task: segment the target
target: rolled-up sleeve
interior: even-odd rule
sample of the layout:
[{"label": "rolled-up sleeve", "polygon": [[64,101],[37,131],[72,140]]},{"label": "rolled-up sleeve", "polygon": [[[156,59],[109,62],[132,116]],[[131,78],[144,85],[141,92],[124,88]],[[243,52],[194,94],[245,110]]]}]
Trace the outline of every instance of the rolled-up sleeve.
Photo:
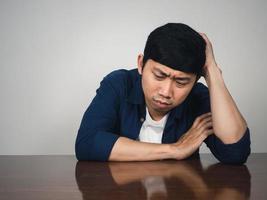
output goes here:
[{"label": "rolled-up sleeve", "polygon": [[119,106],[120,106],[119,101],[120,98],[118,94],[111,83],[109,75],[104,78],[96,92],[96,95],[87,109],[83,116],[76,140],[75,146],[75,150],[76,156],[78,160],[90,160],[107,161],[112,150],[113,146],[119,137],[119,135],[115,133],[116,131],[118,114]]},{"label": "rolled-up sleeve", "polygon": [[231,144],[225,144],[219,139],[214,135],[209,136],[205,141],[207,145],[215,157],[220,161],[227,164],[242,164],[246,162],[248,157],[249,156],[251,151],[250,148],[250,132],[248,128],[247,127],[246,131],[242,137],[238,142]]}]

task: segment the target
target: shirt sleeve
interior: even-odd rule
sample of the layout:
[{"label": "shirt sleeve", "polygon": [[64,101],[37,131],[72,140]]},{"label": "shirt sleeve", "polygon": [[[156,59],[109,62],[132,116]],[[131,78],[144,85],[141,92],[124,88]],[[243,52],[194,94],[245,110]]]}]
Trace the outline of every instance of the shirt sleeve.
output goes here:
[{"label": "shirt sleeve", "polygon": [[113,146],[119,137],[119,135],[115,134],[116,130],[118,117],[119,103],[120,99],[118,94],[111,83],[109,75],[102,80],[99,87],[96,92],[96,95],[89,106],[84,114],[78,133],[76,140],[75,146],[75,150],[76,156],[78,160],[88,160],[107,161],[112,150]]},{"label": "shirt sleeve", "polygon": [[[245,163],[251,151],[250,146],[251,143],[250,138],[250,131],[248,127],[240,140],[235,143],[231,144],[225,144],[215,135],[211,135],[204,141],[212,153],[220,162],[228,164],[241,164]],[[208,88],[204,85],[200,83],[198,83],[194,90],[195,106],[197,108],[196,117],[200,115],[205,113],[210,112],[210,98]]]}]

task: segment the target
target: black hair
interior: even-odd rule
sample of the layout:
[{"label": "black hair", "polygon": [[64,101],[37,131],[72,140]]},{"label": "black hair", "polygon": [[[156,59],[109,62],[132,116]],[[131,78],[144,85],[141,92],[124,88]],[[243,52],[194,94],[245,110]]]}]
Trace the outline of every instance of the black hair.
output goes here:
[{"label": "black hair", "polygon": [[187,25],[180,23],[168,23],[164,25],[157,28],[150,33],[147,40],[144,51],[143,66],[144,67],[148,59],[151,59],[169,67],[176,70],[182,71],[188,73],[195,73],[199,78],[202,74],[202,69],[205,63],[205,51],[206,45],[205,41],[200,34],[193,29]]}]

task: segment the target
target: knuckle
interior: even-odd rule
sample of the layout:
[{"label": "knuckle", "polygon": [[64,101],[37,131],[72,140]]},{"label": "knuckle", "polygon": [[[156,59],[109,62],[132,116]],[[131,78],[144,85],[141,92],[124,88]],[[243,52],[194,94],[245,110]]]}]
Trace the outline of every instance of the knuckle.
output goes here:
[{"label": "knuckle", "polygon": [[196,118],[195,121],[197,124],[199,122],[201,118],[200,117],[200,116]]}]

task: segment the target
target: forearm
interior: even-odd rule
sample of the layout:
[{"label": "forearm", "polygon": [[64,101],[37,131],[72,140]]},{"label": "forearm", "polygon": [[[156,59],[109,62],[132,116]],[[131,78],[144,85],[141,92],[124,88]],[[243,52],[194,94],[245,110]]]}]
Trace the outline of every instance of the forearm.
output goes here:
[{"label": "forearm", "polygon": [[219,138],[226,144],[234,143],[238,141],[244,134],[247,127],[246,122],[243,117],[239,111],[224,82],[220,69],[216,66],[210,67],[207,71],[206,78],[206,82],[207,82],[210,94],[212,118],[214,134]]},{"label": "forearm", "polygon": [[158,144],[141,142],[129,139],[129,138],[124,137],[120,137],[116,142],[114,145],[109,158],[110,161],[150,161],[155,160],[168,159],[173,157],[173,151],[170,144]]}]

